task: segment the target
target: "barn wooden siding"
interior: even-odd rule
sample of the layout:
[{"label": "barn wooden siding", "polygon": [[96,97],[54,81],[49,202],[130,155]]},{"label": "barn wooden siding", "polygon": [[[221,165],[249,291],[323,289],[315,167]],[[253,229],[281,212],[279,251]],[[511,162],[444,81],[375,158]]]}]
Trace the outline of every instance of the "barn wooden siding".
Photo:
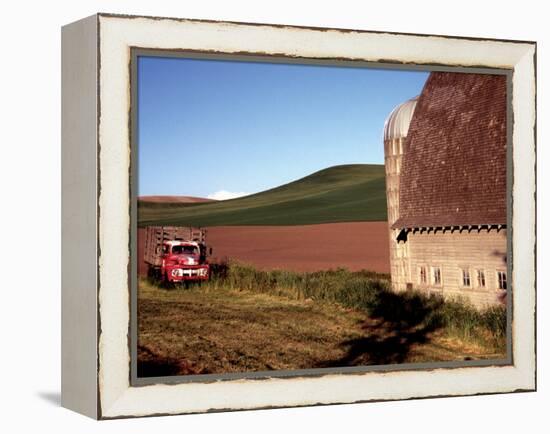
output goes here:
[{"label": "barn wooden siding", "polygon": [[[496,228],[470,229],[418,229],[407,233],[407,241],[398,242],[403,246],[407,246],[406,259],[400,263],[405,263],[405,269],[392,271],[392,282],[395,278],[395,288],[401,290],[412,288],[430,293],[440,294],[447,298],[465,298],[478,308],[482,308],[504,302],[505,291],[499,289],[498,271],[506,273],[507,267],[507,240],[506,229],[495,227]],[[434,284],[433,272],[436,267],[440,269],[441,275],[441,284]],[[477,270],[483,271],[485,279],[485,288],[479,285],[477,279]],[[462,270],[469,270],[470,285],[464,285]],[[422,283],[420,267],[425,267],[426,273],[426,283]],[[506,276],[508,281],[510,277]]]}]

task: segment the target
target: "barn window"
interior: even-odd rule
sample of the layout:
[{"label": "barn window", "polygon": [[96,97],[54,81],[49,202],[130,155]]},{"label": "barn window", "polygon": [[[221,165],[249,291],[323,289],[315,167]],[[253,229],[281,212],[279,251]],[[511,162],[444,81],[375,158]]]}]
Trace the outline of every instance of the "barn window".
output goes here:
[{"label": "barn window", "polygon": [[441,269],[438,267],[434,267],[432,268],[433,280],[433,284],[436,285],[441,285]]},{"label": "barn window", "polygon": [[507,279],[506,272],[502,271],[497,271],[498,288],[502,290],[508,289],[507,288]]},{"label": "barn window", "polygon": [[469,287],[471,284],[470,271],[467,269],[462,269],[462,282],[463,286]]},{"label": "barn window", "polygon": [[484,270],[482,270],[478,269],[476,273],[477,279],[477,286],[480,288],[485,288],[486,284],[485,278],[485,274]]},{"label": "barn window", "polygon": [[426,267],[424,266],[420,266],[419,269],[419,276],[420,284],[426,284],[427,282],[427,278]]}]

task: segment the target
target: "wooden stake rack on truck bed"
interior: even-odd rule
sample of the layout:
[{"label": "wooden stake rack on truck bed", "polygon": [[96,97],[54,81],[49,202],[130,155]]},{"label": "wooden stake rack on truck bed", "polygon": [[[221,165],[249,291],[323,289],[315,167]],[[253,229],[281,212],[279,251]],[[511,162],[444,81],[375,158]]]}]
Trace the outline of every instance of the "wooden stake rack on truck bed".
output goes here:
[{"label": "wooden stake rack on truck bed", "polygon": [[145,232],[144,253],[144,259],[146,263],[155,266],[161,266],[161,257],[163,242],[172,240],[194,241],[206,246],[206,229],[202,228],[192,227],[160,226],[148,226]]}]

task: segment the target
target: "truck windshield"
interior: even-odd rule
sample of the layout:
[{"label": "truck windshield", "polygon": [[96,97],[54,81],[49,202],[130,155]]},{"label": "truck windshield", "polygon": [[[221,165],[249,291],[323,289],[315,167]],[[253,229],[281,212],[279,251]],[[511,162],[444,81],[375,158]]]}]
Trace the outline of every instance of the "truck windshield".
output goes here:
[{"label": "truck windshield", "polygon": [[172,253],[175,254],[198,254],[198,250],[196,246],[192,246],[180,245],[178,246],[173,246],[172,249]]}]

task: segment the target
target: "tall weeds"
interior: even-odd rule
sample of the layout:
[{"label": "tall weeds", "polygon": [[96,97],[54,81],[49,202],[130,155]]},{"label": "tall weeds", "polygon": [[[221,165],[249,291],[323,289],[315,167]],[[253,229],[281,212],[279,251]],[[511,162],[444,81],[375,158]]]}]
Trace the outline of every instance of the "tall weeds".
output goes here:
[{"label": "tall weeds", "polygon": [[447,335],[491,346],[497,351],[502,351],[506,344],[506,311],[504,307],[496,306],[480,311],[464,300],[445,300],[439,295],[428,295],[415,291],[395,293],[390,290],[389,276],[368,271],[351,272],[344,269],[302,273],[283,270],[263,271],[250,266],[237,263],[212,265],[212,278],[205,284],[204,288],[257,292],[301,300],[307,299],[340,304],[345,307],[364,310],[372,317],[390,324],[398,330],[413,330],[417,329],[434,330],[442,329]]}]

